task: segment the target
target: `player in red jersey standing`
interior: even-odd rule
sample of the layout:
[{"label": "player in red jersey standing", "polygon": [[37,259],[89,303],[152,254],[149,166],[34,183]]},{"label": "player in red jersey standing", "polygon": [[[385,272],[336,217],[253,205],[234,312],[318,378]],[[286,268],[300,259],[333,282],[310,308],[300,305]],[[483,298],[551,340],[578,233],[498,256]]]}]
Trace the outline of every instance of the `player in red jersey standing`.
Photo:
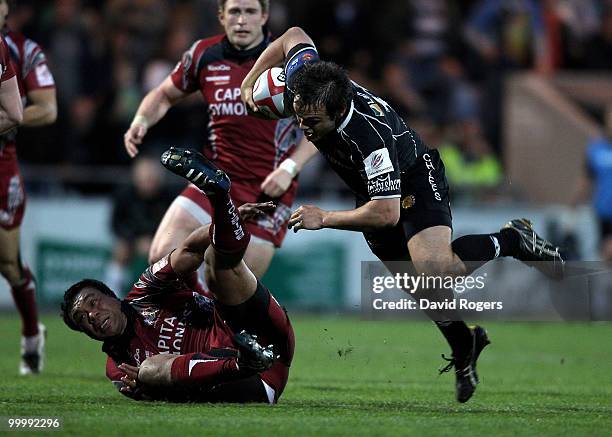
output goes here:
[{"label": "player in red jersey standing", "polygon": [[[280,246],[285,235],[297,186],[295,177],[302,167],[316,152],[313,145],[306,141],[292,119],[273,121],[250,117],[240,97],[240,85],[258,57],[270,42],[264,27],[268,18],[269,0],[219,0],[219,19],[225,30],[225,34],[196,41],[183,57],[173,72],[163,83],[144,98],[125,137],[125,147],[130,156],[134,157],[149,128],[160,120],[172,106],[189,95],[199,91],[207,104],[209,117],[208,132],[208,143],[204,149],[204,154],[226,172],[232,180],[232,197],[238,205],[266,200],[274,200],[277,206],[273,214],[267,215],[247,225],[253,237],[244,260],[257,277],[261,277],[268,268],[276,247]],[[211,204],[190,184],[169,208],[158,229],[153,241],[150,253],[150,262],[158,260],[199,226],[210,222]]]},{"label": "player in red jersey standing", "polygon": [[[21,126],[32,127],[41,126],[53,123],[56,118],[57,110],[54,81],[47,65],[44,53],[36,43],[17,32],[7,31],[5,26],[9,8],[7,0],[0,0],[0,24],[6,44],[6,57],[8,65],[3,55],[2,67],[15,76],[6,83],[3,74],[1,90],[2,108],[7,113],[0,116],[0,203],[0,272],[10,285],[13,297],[22,320],[21,359],[19,371],[22,376],[40,372],[44,364],[44,326],[39,324],[36,304],[34,279],[28,267],[23,264],[20,255],[20,230],[25,208],[25,192],[17,161],[16,150],[16,129],[11,129],[19,122]],[[6,114],[12,117],[13,123],[5,126],[7,119]],[[5,104],[4,98],[10,95],[9,103]],[[25,106],[21,119],[22,101]]]},{"label": "player in red jersey standing", "polygon": [[[81,280],[66,291],[62,308],[64,320],[68,326],[104,343],[103,350],[108,354],[107,375],[124,395],[137,399],[143,398],[218,402],[260,402],[275,403],[285,387],[294,350],[294,337],[291,324],[284,310],[242,261],[251,236],[242,220],[247,215],[261,215],[268,204],[244,205],[238,211],[229,195],[230,181],[226,175],[197,152],[172,148],[162,155],[162,163],[170,170],[182,176],[200,173],[197,185],[206,195],[213,207],[213,224],[198,228],[174,250],[146,269],[125,299],[121,302],[105,284],[92,280]],[[200,293],[185,283],[204,261],[207,265],[206,280],[210,293]]]}]

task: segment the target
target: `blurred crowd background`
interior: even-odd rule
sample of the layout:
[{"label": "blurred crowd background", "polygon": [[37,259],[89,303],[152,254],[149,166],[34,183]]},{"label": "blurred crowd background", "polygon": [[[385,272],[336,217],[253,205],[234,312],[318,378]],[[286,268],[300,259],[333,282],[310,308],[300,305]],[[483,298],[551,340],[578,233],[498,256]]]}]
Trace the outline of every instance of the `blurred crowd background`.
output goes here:
[{"label": "blurred crowd background", "polygon": [[[312,35],[324,59],[331,59],[347,67],[353,79],[387,99],[430,144],[441,149],[453,187],[489,192],[504,191],[504,163],[503,125],[504,82],[510,73],[527,70],[546,78],[561,70],[600,71],[605,75],[612,66],[612,0],[313,0],[305,1],[271,0],[270,31],[277,36],[291,25],[299,25]],[[122,137],[144,95],[163,80],[194,40],[222,32],[218,23],[216,0],[20,0],[11,12],[8,24],[43,45],[58,86],[59,121],[49,128],[20,132],[19,155],[24,165],[30,192],[46,194],[52,191],[73,191],[85,194],[110,192],[117,181],[127,181],[130,160],[124,150]],[[148,135],[143,149],[153,154],[170,144],[200,146],[205,139],[206,114],[198,97],[176,107]],[[320,161],[305,172],[300,193],[313,197],[339,185]],[[602,121],[603,108],[594,108],[592,115]],[[100,169],[92,174],[92,165]]]}]

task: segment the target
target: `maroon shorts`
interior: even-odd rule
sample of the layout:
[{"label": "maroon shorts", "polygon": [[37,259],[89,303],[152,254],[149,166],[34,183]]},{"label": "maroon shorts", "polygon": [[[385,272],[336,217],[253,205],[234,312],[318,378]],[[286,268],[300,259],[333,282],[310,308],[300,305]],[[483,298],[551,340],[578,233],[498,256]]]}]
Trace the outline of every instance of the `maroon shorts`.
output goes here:
[{"label": "maroon shorts", "polygon": [[[262,192],[258,184],[252,184],[236,182],[232,182],[230,194],[237,207],[246,203],[263,202],[273,200],[277,206],[273,213],[257,220],[246,223],[247,228],[252,235],[271,243],[276,247],[280,247],[288,229],[287,224],[292,212],[291,208],[297,189],[297,183],[294,181],[288,190],[278,199],[267,198]],[[182,207],[188,211],[203,224],[209,223],[212,215],[212,208],[208,199],[198,188],[191,184],[183,190],[178,199]]]},{"label": "maroon shorts", "polygon": [[8,159],[6,160],[0,160],[0,227],[7,230],[13,229],[19,227],[22,222],[26,204],[25,191],[23,182],[16,159]]}]

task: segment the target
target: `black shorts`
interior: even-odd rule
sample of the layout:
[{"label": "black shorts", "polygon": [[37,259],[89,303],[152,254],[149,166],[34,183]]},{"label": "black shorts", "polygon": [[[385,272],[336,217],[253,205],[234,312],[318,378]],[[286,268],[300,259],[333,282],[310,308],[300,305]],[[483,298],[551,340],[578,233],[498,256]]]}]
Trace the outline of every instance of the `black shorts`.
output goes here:
[{"label": "black shorts", "polygon": [[280,396],[286,384],[295,346],[294,332],[292,326],[285,310],[272,295],[268,289],[258,280],[256,291],[248,300],[241,304],[232,306],[216,304],[219,314],[235,334],[244,330],[250,334],[257,335],[259,343],[265,346],[273,344],[275,353],[279,357],[270,369],[260,374],[261,378],[274,389],[276,400]]},{"label": "black shorts", "polygon": [[[402,195],[400,201],[400,221],[395,227],[372,232],[364,232],[364,236],[373,253],[380,259],[384,261],[400,260],[409,257],[407,243],[414,235],[427,228],[435,226],[447,226],[452,229],[452,216],[450,207],[449,186],[446,178],[444,165],[436,149],[433,149],[422,155],[411,169],[401,174]],[[360,206],[367,201],[358,201],[356,206]]]}]

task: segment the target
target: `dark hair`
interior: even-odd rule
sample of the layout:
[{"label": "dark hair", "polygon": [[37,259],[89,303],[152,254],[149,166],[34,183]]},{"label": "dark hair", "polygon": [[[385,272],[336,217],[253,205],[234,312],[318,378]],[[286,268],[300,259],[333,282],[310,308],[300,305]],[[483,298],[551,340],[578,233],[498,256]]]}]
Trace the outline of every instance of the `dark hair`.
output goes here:
[{"label": "dark hair", "polygon": [[103,294],[119,299],[116,295],[107,285],[100,281],[92,279],[84,279],[72,285],[72,286],[65,291],[63,301],[61,305],[61,315],[66,325],[76,331],[81,331],[81,330],[72,319],[71,316],[72,309],[77,296],[85,288],[94,288]]},{"label": "dark hair", "polygon": [[346,71],[340,66],[332,62],[321,61],[306,64],[294,74],[291,83],[291,91],[294,95],[299,97],[296,103],[300,108],[311,108],[324,107],[328,115],[334,120],[339,120],[346,108],[349,106],[354,94],[352,84]]},{"label": "dark hair", "polygon": [[[269,5],[270,1],[268,0],[258,0],[261,6],[262,10],[263,13],[267,13],[269,10]],[[227,0],[218,0],[218,5],[219,11],[223,11],[226,3],[227,3]]]}]

